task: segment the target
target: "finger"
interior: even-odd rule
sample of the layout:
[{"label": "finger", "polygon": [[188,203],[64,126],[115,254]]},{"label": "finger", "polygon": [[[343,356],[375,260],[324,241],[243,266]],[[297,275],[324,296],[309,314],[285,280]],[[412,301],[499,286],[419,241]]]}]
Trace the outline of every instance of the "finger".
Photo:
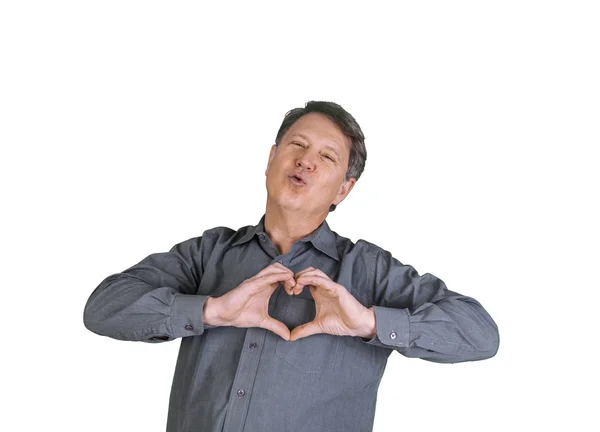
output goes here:
[{"label": "finger", "polygon": [[281,269],[292,272],[291,271],[289,268],[278,262],[271,264],[270,266],[266,267],[267,269],[270,267],[277,269]]},{"label": "finger", "polygon": [[292,289],[296,286],[296,282],[293,276],[293,272],[290,270],[282,266],[285,271],[279,271],[275,273],[270,273],[266,271],[275,266],[271,266],[266,268],[261,272],[256,275],[251,281],[263,285],[271,285],[277,283],[281,283],[288,294],[291,295],[292,293]]},{"label": "finger", "polygon": [[313,321],[306,324],[304,324],[293,329],[290,336],[290,341],[293,341],[316,334],[322,333],[320,327]]},{"label": "finger", "polygon": [[293,288],[291,289],[289,294],[292,295],[298,295],[303,291],[304,287],[304,285],[297,283],[296,279],[295,281],[295,284]]},{"label": "finger", "polygon": [[304,287],[304,285],[300,283],[299,284],[297,279],[294,279],[296,284],[295,285],[291,291],[290,295],[298,295],[303,291]]},{"label": "finger", "polygon": [[306,273],[311,272],[315,270],[316,270],[313,266],[306,268],[296,273],[294,276],[296,279]]},{"label": "finger", "polygon": [[288,295],[297,295],[301,293],[304,287],[304,286],[301,285],[296,283],[291,287],[285,287],[285,290]]},{"label": "finger", "polygon": [[288,268],[279,263],[274,263],[264,268],[253,277],[260,277],[265,276],[269,274],[281,272],[288,272],[293,275],[293,272]]},{"label": "finger", "polygon": [[264,321],[261,324],[261,328],[264,328],[278,335],[285,340],[290,340],[290,332],[287,326],[281,322],[270,317],[266,317]]},{"label": "finger", "polygon": [[322,270],[310,267],[300,272],[295,274],[294,276],[297,280],[300,277],[305,276],[312,275],[325,278],[330,279],[328,275],[322,271]]},{"label": "finger", "polygon": [[291,278],[283,282],[283,286],[285,290],[288,295],[292,295],[294,287],[296,287],[297,284],[295,279],[292,276]]},{"label": "finger", "polygon": [[337,284],[327,277],[313,275],[309,275],[301,276],[300,278],[296,278],[296,282],[298,285],[303,287],[309,285],[326,289],[326,290],[335,292],[335,285]]},{"label": "finger", "polygon": [[[298,279],[306,275],[312,274],[317,271],[322,273],[324,275],[321,271],[311,266],[311,267],[306,268],[299,272],[294,275],[296,282],[298,281]],[[292,292],[293,295],[299,295],[303,290],[305,285],[297,283],[296,285]]]},{"label": "finger", "polygon": [[[296,281],[301,280],[307,277],[312,276],[325,279],[326,280],[331,280],[328,275],[319,269],[314,268],[310,267],[294,275]],[[306,284],[299,283],[294,291],[294,294],[299,294],[303,289]]]},{"label": "finger", "polygon": [[291,274],[287,272],[283,272],[279,273],[274,273],[263,276],[256,279],[252,281],[261,285],[268,285],[270,286],[274,284],[280,283],[295,284],[295,280]]}]

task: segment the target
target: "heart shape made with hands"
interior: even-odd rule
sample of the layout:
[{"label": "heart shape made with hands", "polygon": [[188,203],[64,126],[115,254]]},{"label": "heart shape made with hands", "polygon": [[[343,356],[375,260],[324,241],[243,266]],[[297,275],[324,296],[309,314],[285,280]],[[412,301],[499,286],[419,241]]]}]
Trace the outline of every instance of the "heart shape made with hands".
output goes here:
[{"label": "heart shape made with hands", "polygon": [[316,311],[315,318],[311,322],[298,326],[291,331],[290,341],[292,341],[312,335],[322,333],[340,336],[358,336],[371,339],[375,334],[375,317],[373,309],[364,306],[343,286],[333,281],[322,271],[310,266],[294,275],[295,284],[292,288],[284,284],[284,288],[288,295],[298,295],[307,286],[315,302]]}]

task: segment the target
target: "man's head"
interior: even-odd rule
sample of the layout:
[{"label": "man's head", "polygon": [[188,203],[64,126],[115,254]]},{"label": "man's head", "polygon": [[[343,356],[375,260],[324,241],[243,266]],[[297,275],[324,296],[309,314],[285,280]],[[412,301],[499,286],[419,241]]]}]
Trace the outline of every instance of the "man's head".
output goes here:
[{"label": "man's head", "polygon": [[331,102],[312,102],[307,103],[305,107],[293,109],[287,113],[277,134],[275,145],[272,147],[266,172],[268,197],[283,207],[300,210],[311,214],[326,213],[333,210],[347,196],[362,173],[366,160],[366,151],[363,133],[355,119],[339,105]]}]

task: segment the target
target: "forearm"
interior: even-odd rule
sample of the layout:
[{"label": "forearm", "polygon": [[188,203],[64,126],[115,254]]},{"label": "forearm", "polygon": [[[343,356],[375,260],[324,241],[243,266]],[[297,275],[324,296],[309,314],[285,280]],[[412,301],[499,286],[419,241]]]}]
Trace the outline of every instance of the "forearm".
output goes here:
[{"label": "forearm", "polygon": [[377,335],[366,343],[394,349],[408,357],[417,357],[431,361],[452,363],[489,358],[496,354],[499,344],[499,338],[497,326],[482,306],[474,299],[449,290],[442,280],[429,273],[420,276],[412,266],[403,264],[391,256],[389,252],[380,250],[375,258],[373,279],[375,292],[373,302],[377,326]]},{"label": "forearm", "polygon": [[204,332],[203,310],[207,296],[185,294],[166,286],[156,288],[136,277],[124,274],[117,274],[106,278],[96,289],[87,301],[84,311],[84,324],[91,332],[121,340],[155,342],[170,340],[181,337],[199,335]]},{"label": "forearm", "polygon": [[482,306],[472,298],[457,295],[445,298],[435,303],[425,303],[412,312],[408,309],[398,309],[374,306],[377,326],[377,335],[366,343],[395,349],[407,357],[416,357],[437,362],[451,363],[484,359],[495,355],[499,345],[499,336],[497,326]]}]

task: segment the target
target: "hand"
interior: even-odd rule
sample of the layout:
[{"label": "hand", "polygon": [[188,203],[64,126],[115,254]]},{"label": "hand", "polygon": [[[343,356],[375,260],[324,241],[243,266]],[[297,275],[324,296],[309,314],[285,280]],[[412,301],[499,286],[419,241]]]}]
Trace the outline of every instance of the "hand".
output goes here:
[{"label": "hand", "polygon": [[365,307],[352,296],[345,287],[332,281],[327,275],[320,270],[310,267],[295,275],[296,286],[286,287],[286,292],[291,295],[300,293],[304,287],[308,286],[315,301],[316,313],[313,321],[297,327],[292,330],[290,340],[292,341],[315,334],[322,333],[341,336],[358,336],[372,338],[375,333],[375,316],[373,310]]},{"label": "hand", "polygon": [[286,325],[281,322],[270,317],[268,313],[269,298],[281,282],[287,292],[296,286],[293,272],[279,263],[275,263],[267,267],[251,278],[246,280],[234,289],[223,295],[214,299],[214,308],[210,324],[221,326],[231,326],[244,328],[253,327],[260,327],[271,331],[286,340],[290,340],[290,332]]}]

